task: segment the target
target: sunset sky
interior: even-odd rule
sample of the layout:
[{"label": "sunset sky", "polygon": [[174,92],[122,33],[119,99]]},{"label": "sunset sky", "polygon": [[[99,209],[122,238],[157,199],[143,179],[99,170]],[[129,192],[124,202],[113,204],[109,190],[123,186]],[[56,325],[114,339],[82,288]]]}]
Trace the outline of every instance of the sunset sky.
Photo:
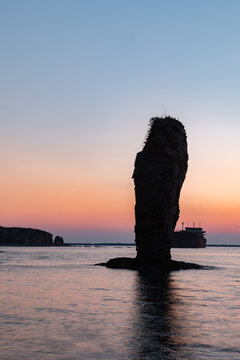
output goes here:
[{"label": "sunset sky", "polygon": [[189,168],[181,195],[179,229],[183,220],[188,225],[201,223],[207,233],[208,242],[240,244],[240,101],[240,21],[240,1],[235,0],[12,0],[0,0],[1,69],[0,96],[1,121],[0,144],[1,183],[0,190],[0,226],[12,226],[35,227],[63,236],[66,242],[78,241],[83,242],[134,242],[134,189],[131,177],[136,153],[141,150],[150,117],[167,114],[178,118],[184,125],[188,136]]}]

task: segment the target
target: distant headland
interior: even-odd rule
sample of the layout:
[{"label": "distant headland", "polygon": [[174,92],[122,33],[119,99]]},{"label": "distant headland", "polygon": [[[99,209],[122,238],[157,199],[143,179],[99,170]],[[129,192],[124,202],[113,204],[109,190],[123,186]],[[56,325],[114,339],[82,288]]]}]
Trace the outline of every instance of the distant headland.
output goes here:
[{"label": "distant headland", "polygon": [[65,246],[64,239],[60,236],[56,236],[53,241],[53,235],[50,233],[42,230],[30,228],[12,227],[4,227],[0,226],[0,246]]}]

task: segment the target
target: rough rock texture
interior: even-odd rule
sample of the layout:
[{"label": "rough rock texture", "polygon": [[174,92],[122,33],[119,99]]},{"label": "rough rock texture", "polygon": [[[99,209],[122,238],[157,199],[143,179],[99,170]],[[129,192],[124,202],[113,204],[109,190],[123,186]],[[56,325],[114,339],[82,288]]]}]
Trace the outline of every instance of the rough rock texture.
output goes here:
[{"label": "rough rock texture", "polygon": [[44,231],[36,229],[27,228],[13,227],[1,227],[0,225],[0,245],[13,245],[36,246],[49,246],[53,245],[53,238],[51,233]]},{"label": "rough rock texture", "polygon": [[143,150],[137,154],[133,176],[135,185],[135,194],[136,198],[135,213],[136,223],[135,227],[137,258],[119,258],[111,259],[107,262],[98,264],[109,268],[122,269],[129,269],[147,272],[156,271],[164,272],[174,270],[207,268],[200,265],[172,260],[170,251],[173,237],[174,229],[179,216],[179,201],[180,191],[186,175],[188,159],[186,135],[183,125],[176,119],[169,117],[163,118],[152,118],[150,122],[150,129]]},{"label": "rough rock texture", "polygon": [[133,175],[135,186],[135,195],[136,199],[135,212],[136,225],[135,226],[137,257],[140,261],[155,263],[165,263],[169,261],[171,257],[170,252],[174,229],[179,216],[179,201],[180,191],[186,175],[188,159],[186,136],[184,128],[180,121],[170,117],[163,118],[152,118],[150,122],[150,129],[143,150],[137,154],[135,162],[135,167]]}]

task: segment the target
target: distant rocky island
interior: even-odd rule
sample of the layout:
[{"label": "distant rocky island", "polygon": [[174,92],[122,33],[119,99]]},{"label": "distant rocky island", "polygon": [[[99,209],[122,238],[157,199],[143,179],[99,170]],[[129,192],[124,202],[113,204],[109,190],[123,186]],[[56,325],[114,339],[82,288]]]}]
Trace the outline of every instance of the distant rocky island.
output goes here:
[{"label": "distant rocky island", "polygon": [[133,175],[135,187],[135,238],[137,254],[136,258],[120,258],[110,259],[107,263],[97,264],[112,268],[121,268],[139,270],[172,270],[196,268],[201,268],[201,266],[196,264],[175,261],[171,259],[171,250],[173,239],[175,226],[179,217],[179,201],[180,193],[186,174],[188,166],[188,156],[186,134],[184,127],[180,121],[170,116],[164,117],[156,117],[151,119],[149,129],[143,149],[136,157]]},{"label": "distant rocky island", "polygon": [[56,236],[53,241],[53,235],[50,233],[42,230],[30,228],[12,227],[4,227],[0,226],[0,246],[64,246],[64,239],[60,236]]}]

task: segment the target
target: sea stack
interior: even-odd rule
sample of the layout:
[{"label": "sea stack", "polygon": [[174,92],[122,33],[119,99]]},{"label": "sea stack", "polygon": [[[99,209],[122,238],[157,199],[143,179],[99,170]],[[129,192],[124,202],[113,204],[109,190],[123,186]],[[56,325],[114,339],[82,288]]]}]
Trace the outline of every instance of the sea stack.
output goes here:
[{"label": "sea stack", "polygon": [[170,261],[171,257],[170,251],[173,237],[174,229],[179,216],[179,199],[181,188],[185,178],[188,165],[188,157],[186,135],[184,127],[181,122],[171,117],[167,116],[161,118],[157,117],[150,119],[150,125],[145,144],[142,151],[137,154],[135,162],[135,167],[133,175],[135,186],[135,196],[136,200],[135,209],[135,236],[137,255],[137,259],[141,262],[154,263],[163,266]]},{"label": "sea stack", "polygon": [[197,264],[179,261],[175,261],[171,259],[171,248],[174,231],[175,226],[179,216],[179,199],[181,188],[185,178],[188,165],[188,157],[186,135],[183,125],[176,119],[168,116],[166,117],[155,117],[150,120],[150,125],[146,140],[142,151],[137,154],[135,162],[133,177],[135,185],[135,195],[136,199],[135,212],[135,238],[137,254],[136,258],[132,258],[124,257],[111,259],[105,263],[96,264],[110,268],[129,269],[147,272],[152,271],[167,271],[185,269],[200,269],[204,267]]}]

